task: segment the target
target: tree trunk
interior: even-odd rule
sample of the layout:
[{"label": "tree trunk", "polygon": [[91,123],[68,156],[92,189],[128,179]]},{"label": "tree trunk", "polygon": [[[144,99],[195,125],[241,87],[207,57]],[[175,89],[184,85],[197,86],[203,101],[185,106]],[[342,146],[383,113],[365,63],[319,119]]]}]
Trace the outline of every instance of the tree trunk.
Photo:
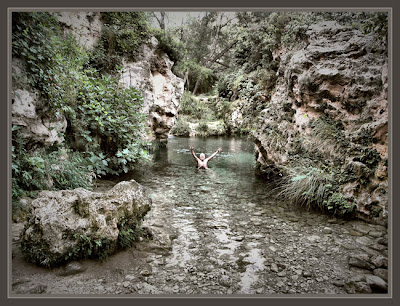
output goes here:
[{"label": "tree trunk", "polygon": [[162,31],[165,33],[165,12],[160,12],[160,17],[159,19],[155,12],[153,12],[153,15],[156,19],[157,20]]},{"label": "tree trunk", "polygon": [[187,89],[189,89],[189,78],[188,77],[189,73],[189,69],[188,69],[185,74],[184,79],[184,87],[187,81]]},{"label": "tree trunk", "polygon": [[197,91],[201,81],[201,75],[200,75],[197,80],[194,88],[192,94],[195,95],[196,95]]}]

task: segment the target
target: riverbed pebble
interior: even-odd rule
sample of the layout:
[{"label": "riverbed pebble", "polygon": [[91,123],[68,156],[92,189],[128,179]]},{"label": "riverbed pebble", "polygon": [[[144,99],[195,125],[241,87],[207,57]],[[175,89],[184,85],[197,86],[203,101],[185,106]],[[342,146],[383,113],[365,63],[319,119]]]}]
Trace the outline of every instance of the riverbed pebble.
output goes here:
[{"label": "riverbed pebble", "polygon": [[387,284],[384,280],[379,277],[375,275],[366,275],[366,281],[367,283],[371,288],[374,292],[387,292]]}]

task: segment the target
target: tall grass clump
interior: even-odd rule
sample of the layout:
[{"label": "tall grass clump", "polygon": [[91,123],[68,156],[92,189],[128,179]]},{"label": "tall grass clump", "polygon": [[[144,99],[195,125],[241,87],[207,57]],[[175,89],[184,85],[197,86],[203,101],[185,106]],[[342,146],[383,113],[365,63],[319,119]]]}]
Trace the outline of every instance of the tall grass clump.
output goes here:
[{"label": "tall grass clump", "polygon": [[324,172],[317,168],[311,167],[305,167],[300,166],[292,168],[287,168],[287,175],[282,180],[280,188],[279,196],[282,196],[286,200],[296,204],[304,205],[309,209],[313,204],[322,209],[323,205],[323,202],[327,195],[332,189],[333,180],[332,176]]},{"label": "tall grass clump", "polygon": [[351,199],[347,199],[338,191],[335,183],[333,174],[324,171],[315,167],[299,166],[290,168],[286,166],[286,175],[282,178],[278,188],[279,190],[278,196],[291,203],[305,206],[309,209],[314,208],[331,213],[335,215],[344,216],[351,214],[354,210],[355,206]]}]

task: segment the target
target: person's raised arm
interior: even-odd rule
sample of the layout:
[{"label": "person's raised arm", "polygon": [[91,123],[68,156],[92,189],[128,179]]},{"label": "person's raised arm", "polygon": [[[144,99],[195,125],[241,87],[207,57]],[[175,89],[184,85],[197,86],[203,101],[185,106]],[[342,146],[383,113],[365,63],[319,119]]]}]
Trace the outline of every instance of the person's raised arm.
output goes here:
[{"label": "person's raised arm", "polygon": [[208,161],[215,157],[218,153],[222,151],[222,148],[220,148],[208,158],[206,160]]},{"label": "person's raised arm", "polygon": [[193,156],[196,160],[197,161],[200,159],[195,155],[192,145],[190,148],[190,150]]}]

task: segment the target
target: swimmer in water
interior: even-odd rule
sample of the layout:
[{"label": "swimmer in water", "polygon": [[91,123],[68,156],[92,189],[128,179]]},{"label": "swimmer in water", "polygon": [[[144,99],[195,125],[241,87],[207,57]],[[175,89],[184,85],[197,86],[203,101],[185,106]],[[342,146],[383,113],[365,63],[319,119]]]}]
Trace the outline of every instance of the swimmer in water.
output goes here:
[{"label": "swimmer in water", "polygon": [[197,162],[198,169],[208,169],[207,165],[208,161],[215,157],[218,153],[222,151],[222,149],[220,148],[208,158],[205,158],[205,154],[203,153],[200,154],[200,158],[197,157],[193,150],[193,148],[191,145],[190,150],[193,156]]}]

